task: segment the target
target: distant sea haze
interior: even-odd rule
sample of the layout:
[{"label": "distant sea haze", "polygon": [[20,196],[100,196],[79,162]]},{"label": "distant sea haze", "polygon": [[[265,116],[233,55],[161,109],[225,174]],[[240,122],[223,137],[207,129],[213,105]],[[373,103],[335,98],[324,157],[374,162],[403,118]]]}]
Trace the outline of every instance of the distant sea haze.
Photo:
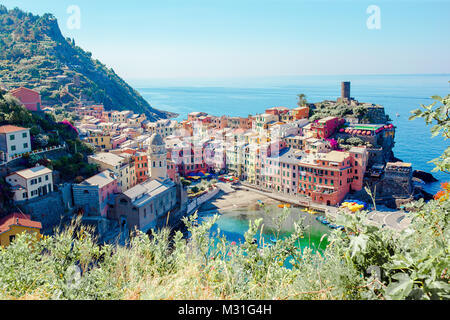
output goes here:
[{"label": "distant sea haze", "polygon": [[[436,95],[445,96],[450,93],[449,75],[348,75],[346,76],[306,76],[294,77],[209,80],[175,81],[164,80],[130,81],[144,97],[157,109],[174,112],[180,115],[176,120],[186,119],[189,112],[200,111],[214,115],[245,116],[263,113],[268,107],[281,106],[295,108],[297,101],[297,94],[304,93],[307,97],[308,102],[319,102],[326,99],[333,100],[340,96],[340,81],[351,81],[351,96],[359,101],[383,105],[397,128],[396,137],[395,156],[403,161],[413,163],[414,169],[430,172],[435,167],[429,161],[440,156],[449,144],[442,137],[431,138],[430,128],[421,119],[410,121],[408,119],[412,110],[419,108],[421,104],[428,105],[434,101],[430,97]],[[440,183],[450,179],[446,173],[433,173],[440,182],[427,185],[425,189],[429,192],[436,193],[439,189]]]}]

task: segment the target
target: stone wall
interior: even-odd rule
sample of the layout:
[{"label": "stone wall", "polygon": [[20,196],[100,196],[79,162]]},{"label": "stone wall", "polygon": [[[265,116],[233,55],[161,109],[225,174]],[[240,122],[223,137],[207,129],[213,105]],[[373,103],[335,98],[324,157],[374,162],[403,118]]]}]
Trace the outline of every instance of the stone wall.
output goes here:
[{"label": "stone wall", "polygon": [[72,213],[71,206],[71,201],[68,197],[68,189],[71,185],[58,186],[58,191],[50,193],[45,196],[30,200],[25,201],[17,204],[20,209],[25,213],[31,215],[32,220],[35,220],[41,222],[43,227],[42,231],[45,235],[51,233],[56,226],[59,226],[64,219],[70,217]]},{"label": "stone wall", "polygon": [[193,201],[188,204],[187,209],[187,214],[190,215],[194,211],[199,208],[202,204],[208,201],[217,195],[220,190],[220,188],[215,188],[214,190],[207,193],[198,198],[194,199]]},{"label": "stone wall", "polygon": [[368,110],[367,115],[366,115],[371,123],[380,124],[386,124],[387,122],[387,118],[385,113],[385,109],[382,107],[369,107]]}]

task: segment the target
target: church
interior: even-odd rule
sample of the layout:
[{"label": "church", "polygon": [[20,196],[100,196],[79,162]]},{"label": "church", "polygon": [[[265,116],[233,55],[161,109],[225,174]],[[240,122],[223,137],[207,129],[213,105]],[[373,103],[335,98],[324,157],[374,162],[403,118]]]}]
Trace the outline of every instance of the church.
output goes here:
[{"label": "church", "polygon": [[122,231],[134,231],[136,228],[145,233],[152,229],[164,226],[169,214],[176,214],[180,209],[182,205],[182,198],[176,195],[180,193],[179,186],[167,177],[167,153],[164,141],[159,134],[153,134],[150,139],[149,147],[147,153],[150,179],[143,183],[139,184],[116,197],[113,210],[111,210],[109,218],[117,221],[120,225]]}]

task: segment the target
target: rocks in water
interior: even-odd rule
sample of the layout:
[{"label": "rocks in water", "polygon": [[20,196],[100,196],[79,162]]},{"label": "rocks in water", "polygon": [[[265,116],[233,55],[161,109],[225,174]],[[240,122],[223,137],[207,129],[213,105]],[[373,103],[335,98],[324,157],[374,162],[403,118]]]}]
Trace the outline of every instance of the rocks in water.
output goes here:
[{"label": "rocks in water", "polygon": [[427,201],[433,200],[434,196],[431,194],[427,192],[421,188],[416,188],[414,194],[414,198],[415,200],[424,199],[424,201],[429,202]]},{"label": "rocks in water", "polygon": [[425,182],[426,183],[430,183],[439,181],[431,174],[423,171],[417,170],[416,169],[413,173],[413,177],[417,178]]}]

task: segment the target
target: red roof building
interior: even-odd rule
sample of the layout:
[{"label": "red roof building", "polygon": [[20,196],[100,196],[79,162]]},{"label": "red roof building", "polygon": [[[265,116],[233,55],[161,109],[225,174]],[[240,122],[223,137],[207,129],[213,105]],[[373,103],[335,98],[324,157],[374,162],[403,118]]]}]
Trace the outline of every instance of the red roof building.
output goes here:
[{"label": "red roof building", "polygon": [[37,234],[35,235],[40,235],[40,231],[42,228],[42,224],[39,222],[31,220],[31,216],[21,213],[14,213],[5,217],[0,220],[0,246],[8,246],[14,239],[16,235],[25,232],[29,232]]},{"label": "red roof building", "polygon": [[27,109],[30,111],[41,111],[41,97],[39,93],[33,90],[27,88],[21,87],[20,88],[14,89],[10,91],[10,94],[17,98],[25,107]]}]

